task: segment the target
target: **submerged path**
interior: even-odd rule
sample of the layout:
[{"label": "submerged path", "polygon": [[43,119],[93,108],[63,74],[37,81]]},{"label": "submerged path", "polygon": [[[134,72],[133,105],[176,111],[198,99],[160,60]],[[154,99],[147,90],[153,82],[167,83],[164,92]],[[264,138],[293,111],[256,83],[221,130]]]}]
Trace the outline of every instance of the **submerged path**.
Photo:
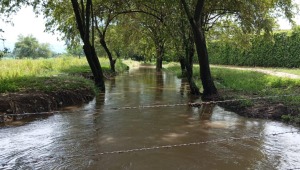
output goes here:
[{"label": "submerged path", "polygon": [[249,67],[244,67],[232,66],[216,65],[211,65],[211,67],[221,68],[225,68],[237,70],[242,70],[253,71],[260,72],[262,73],[271,75],[284,78],[299,79],[300,79],[300,76],[299,75],[283,72],[278,71],[270,70],[266,68]]}]

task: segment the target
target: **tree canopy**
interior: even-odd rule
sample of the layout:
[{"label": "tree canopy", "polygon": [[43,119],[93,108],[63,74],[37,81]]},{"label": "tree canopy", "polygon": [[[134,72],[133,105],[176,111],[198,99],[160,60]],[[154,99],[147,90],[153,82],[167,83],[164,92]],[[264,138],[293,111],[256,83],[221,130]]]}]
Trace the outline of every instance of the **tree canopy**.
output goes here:
[{"label": "tree canopy", "polygon": [[[162,0],[126,0],[122,1],[116,0],[54,0],[50,1],[34,0],[4,0],[0,2],[0,14],[7,16],[12,13],[16,12],[23,5],[32,5],[36,11],[44,14],[47,20],[47,31],[58,31],[62,33],[69,47],[78,47],[79,44],[83,44],[84,51],[95,76],[100,80],[102,76],[96,74],[101,66],[96,59],[97,53],[105,51],[110,60],[112,72],[116,57],[127,57],[130,55],[142,56],[142,58],[155,58],[158,72],[161,68],[161,64],[163,60],[176,60],[184,58],[188,60],[187,64],[193,64],[192,60],[194,53],[192,48],[196,47],[200,69],[202,82],[205,94],[216,93],[209,70],[209,55],[206,48],[206,41],[211,40],[224,39],[234,41],[238,44],[246,47],[249,43],[252,35],[257,34],[261,34],[270,35],[276,25],[276,18],[282,16],[286,18],[293,24],[293,17],[297,12],[297,5],[291,0],[205,0],[172,0],[168,1]],[[100,46],[104,49],[102,50],[95,48]]]},{"label": "tree canopy", "polygon": [[46,43],[39,43],[37,39],[31,35],[26,36],[20,35],[19,34],[18,40],[15,44],[15,49],[14,47],[13,54],[14,54],[16,58],[34,58],[32,59],[41,58],[48,58],[52,57],[52,52],[50,48],[50,45]]}]

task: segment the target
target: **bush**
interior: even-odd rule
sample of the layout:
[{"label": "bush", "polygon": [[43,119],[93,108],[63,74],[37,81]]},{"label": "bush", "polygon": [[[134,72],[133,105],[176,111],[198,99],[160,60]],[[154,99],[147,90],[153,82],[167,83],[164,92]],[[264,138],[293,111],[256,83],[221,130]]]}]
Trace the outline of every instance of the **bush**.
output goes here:
[{"label": "bush", "polygon": [[208,49],[211,63],[214,64],[228,65],[251,66],[276,67],[299,68],[300,64],[300,50],[299,46],[300,42],[300,28],[296,28],[291,32],[280,32],[276,33],[271,37],[272,41],[267,39],[262,35],[255,36],[251,41],[252,46],[248,49],[238,48],[235,43],[229,42],[222,42],[220,41],[208,42]]}]

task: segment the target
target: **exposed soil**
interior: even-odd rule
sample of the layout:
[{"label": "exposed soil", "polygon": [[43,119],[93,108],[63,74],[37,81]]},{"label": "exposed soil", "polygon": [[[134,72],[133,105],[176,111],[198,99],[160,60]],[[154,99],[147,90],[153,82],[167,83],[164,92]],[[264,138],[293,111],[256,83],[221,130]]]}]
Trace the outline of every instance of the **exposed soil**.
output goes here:
[{"label": "exposed soil", "polygon": [[36,91],[32,91],[17,93],[12,93],[0,94],[0,122],[7,121],[12,121],[17,118],[14,116],[8,116],[11,114],[37,113],[43,112],[47,112],[51,113],[51,111],[57,110],[61,108],[74,105],[79,105],[90,101],[94,98],[94,94],[93,90],[81,88],[83,89],[69,90],[49,92],[47,93]]},{"label": "exposed soil", "polygon": [[[287,106],[282,103],[278,102],[274,102],[267,100],[256,100],[258,101],[253,101],[253,102],[250,106],[246,106],[241,102],[237,102],[225,103],[221,104],[221,106],[230,111],[232,111],[240,115],[247,117],[256,118],[260,118],[276,120],[282,120],[282,116],[285,115],[296,116],[300,116],[300,106]],[[265,68],[254,67],[256,68],[250,67],[244,67],[230,66],[216,65],[212,65],[212,67],[223,68],[233,69],[238,70],[243,70],[254,71],[279,77],[294,79],[300,79],[300,76],[298,75],[282,72],[270,70],[269,70]],[[229,92],[224,92],[228,96],[235,96],[239,94],[235,94],[231,95],[227,93]],[[252,96],[244,96],[248,98],[254,97]]]},{"label": "exposed soil", "polygon": [[281,103],[273,103],[266,101],[256,101],[250,106],[242,106],[244,105],[238,102],[225,103],[219,104],[227,110],[234,112],[242,116],[253,118],[259,118],[277,120],[281,120],[282,116],[290,114],[290,115],[295,116],[297,115],[296,108],[289,108],[283,104]]},{"label": "exposed soil", "polygon": [[[221,103],[219,105],[229,111],[235,112],[236,113],[242,116],[252,118],[258,118],[276,120],[282,120],[282,115],[299,116],[300,114],[300,106],[286,106],[284,103],[280,102],[275,102],[270,100],[264,99],[260,99],[262,100],[251,100],[251,104],[246,104],[242,101],[238,101]],[[238,97],[230,97],[230,92],[226,92],[227,96],[226,99],[233,99]],[[255,96],[243,96],[243,98],[255,98]],[[235,94],[231,96],[235,96],[238,94]]]}]

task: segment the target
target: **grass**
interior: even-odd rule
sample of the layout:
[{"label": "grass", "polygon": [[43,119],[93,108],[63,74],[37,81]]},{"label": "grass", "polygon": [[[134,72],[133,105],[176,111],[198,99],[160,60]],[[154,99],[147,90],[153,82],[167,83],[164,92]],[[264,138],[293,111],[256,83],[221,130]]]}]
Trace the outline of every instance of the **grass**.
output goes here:
[{"label": "grass", "polygon": [[[0,93],[13,92],[32,90],[47,91],[51,91],[57,89],[74,89],[84,87],[92,88],[94,86],[92,81],[83,78],[78,76],[74,77],[74,74],[78,73],[82,73],[91,72],[87,62],[85,58],[63,57],[58,58],[42,59],[31,60],[33,59],[4,60],[0,60]],[[104,72],[109,72],[109,59],[99,58]],[[128,67],[120,62],[122,61],[117,61],[116,66],[116,71],[124,71]]]},{"label": "grass", "polygon": [[[294,89],[295,90],[300,90],[300,80],[296,79],[282,78],[261,73],[253,71],[248,71],[236,70],[224,68],[211,68],[211,72],[214,79],[216,83],[217,87],[242,92],[248,94],[270,95],[271,94],[280,94],[295,93]],[[181,74],[181,70],[178,64],[171,63],[163,67],[170,71],[175,72],[180,78]],[[199,66],[194,66],[194,78],[200,80],[199,70]]]},{"label": "grass", "polygon": [[298,87],[300,87],[300,80],[284,78],[281,78],[265,74],[252,71],[246,71],[236,70],[221,68],[212,68],[212,74],[214,78],[226,88],[228,88],[237,91],[242,91],[246,93],[252,93],[264,95],[273,94],[277,94],[282,92],[286,93],[288,92],[292,93],[291,89]]},{"label": "grass", "polygon": [[[300,94],[300,80],[296,79],[282,78],[261,73],[253,71],[249,71],[235,70],[224,68],[211,68],[212,76],[214,78],[215,84],[225,99],[234,98],[254,97],[261,96],[259,97],[270,96],[295,95]],[[282,103],[289,107],[297,108],[299,112],[300,96],[293,96],[291,97],[280,97],[268,100],[269,102]],[[171,63],[163,67],[167,70],[174,72],[180,77],[181,75],[181,70],[178,64]],[[194,65],[194,77],[200,88],[201,86],[199,71],[199,67]],[[283,116],[283,119],[294,122],[299,124],[300,116],[290,116]],[[298,73],[299,70],[295,69],[287,69],[291,72]],[[245,101],[244,104],[250,107],[252,102],[250,100],[249,102]]]}]

